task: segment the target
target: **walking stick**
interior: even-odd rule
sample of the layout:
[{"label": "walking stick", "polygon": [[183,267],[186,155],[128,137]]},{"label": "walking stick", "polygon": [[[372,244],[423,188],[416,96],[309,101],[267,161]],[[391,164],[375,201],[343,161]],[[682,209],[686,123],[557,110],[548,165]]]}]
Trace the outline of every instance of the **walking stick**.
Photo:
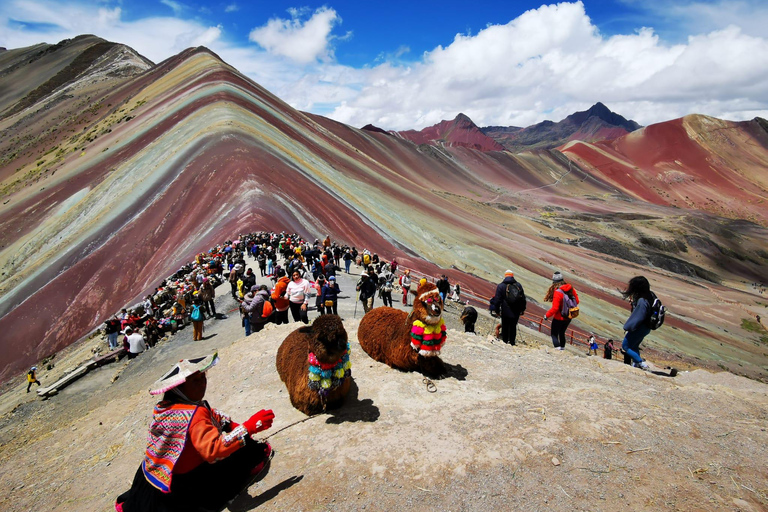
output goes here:
[{"label": "walking stick", "polygon": [[356,318],[356,315],[357,305],[359,301],[359,291],[356,296],[355,306],[354,311],[353,318]]}]

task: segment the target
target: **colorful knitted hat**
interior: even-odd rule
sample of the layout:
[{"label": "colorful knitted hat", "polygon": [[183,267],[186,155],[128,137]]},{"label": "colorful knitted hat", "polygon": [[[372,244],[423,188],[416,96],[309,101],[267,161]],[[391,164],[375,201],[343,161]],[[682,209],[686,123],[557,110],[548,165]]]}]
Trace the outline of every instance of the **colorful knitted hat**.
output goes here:
[{"label": "colorful knitted hat", "polygon": [[505,277],[513,277],[514,275],[513,271],[508,269],[508,270],[505,271]]},{"label": "colorful knitted hat", "polygon": [[152,389],[149,391],[151,395],[156,395],[164,393],[184,383],[189,376],[197,372],[205,372],[219,362],[217,351],[207,356],[183,360],[178,363],[169,371],[153,384]]}]

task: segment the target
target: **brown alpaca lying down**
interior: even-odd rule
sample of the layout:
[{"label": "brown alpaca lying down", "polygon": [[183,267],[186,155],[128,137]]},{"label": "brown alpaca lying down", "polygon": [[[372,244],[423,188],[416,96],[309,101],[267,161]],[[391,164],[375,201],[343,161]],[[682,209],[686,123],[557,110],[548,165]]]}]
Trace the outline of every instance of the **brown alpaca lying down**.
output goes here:
[{"label": "brown alpaca lying down", "polygon": [[[444,339],[444,326],[442,320],[443,305],[435,285],[431,283],[426,283],[417,289],[413,308],[410,314],[390,307],[379,307],[365,314],[359,325],[358,332],[358,340],[364,351],[375,360],[386,364],[393,368],[408,371],[417,371],[430,376],[439,376],[444,374],[446,370],[445,366],[439,355]],[[426,325],[427,330],[434,329],[439,334],[442,326],[442,342],[429,346],[427,340],[420,346],[420,341],[412,336],[415,321],[420,321],[422,328],[417,333],[421,332]]]},{"label": "brown alpaca lying down", "polygon": [[[336,315],[321,315],[309,326],[302,327],[289,334],[278,349],[276,360],[276,367],[282,381],[286,384],[292,405],[301,412],[310,415],[322,412],[327,408],[339,407],[349,390],[352,382],[348,353],[348,337],[340,317]],[[311,374],[310,363],[311,357],[314,363]]]}]

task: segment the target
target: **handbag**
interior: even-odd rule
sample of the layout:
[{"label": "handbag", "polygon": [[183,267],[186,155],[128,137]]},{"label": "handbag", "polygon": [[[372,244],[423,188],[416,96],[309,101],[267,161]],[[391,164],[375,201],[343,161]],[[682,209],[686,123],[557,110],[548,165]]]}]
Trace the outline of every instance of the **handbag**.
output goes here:
[{"label": "handbag", "polygon": [[334,305],[334,301],[332,300],[325,300],[324,305],[324,306],[328,307],[332,307]]}]

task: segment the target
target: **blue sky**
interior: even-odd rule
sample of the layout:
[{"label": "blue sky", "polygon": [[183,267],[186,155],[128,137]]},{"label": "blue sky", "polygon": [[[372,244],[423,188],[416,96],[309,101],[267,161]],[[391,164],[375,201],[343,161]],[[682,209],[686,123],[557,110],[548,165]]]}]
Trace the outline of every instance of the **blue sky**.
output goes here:
[{"label": "blue sky", "polygon": [[527,125],[546,119],[559,120],[598,101],[626,117],[648,124],[696,112],[734,120],[768,117],[768,2],[753,0],[686,1],[587,0],[554,4],[527,1],[481,2],[391,0],[386,2],[332,1],[322,3],[285,1],[85,0],[1,0],[0,5],[0,46],[15,48],[89,33],[129,45],[156,63],[190,46],[206,45],[233,66],[297,108],[325,115],[358,127],[370,123],[389,129],[421,128],[465,112],[479,125]]}]

